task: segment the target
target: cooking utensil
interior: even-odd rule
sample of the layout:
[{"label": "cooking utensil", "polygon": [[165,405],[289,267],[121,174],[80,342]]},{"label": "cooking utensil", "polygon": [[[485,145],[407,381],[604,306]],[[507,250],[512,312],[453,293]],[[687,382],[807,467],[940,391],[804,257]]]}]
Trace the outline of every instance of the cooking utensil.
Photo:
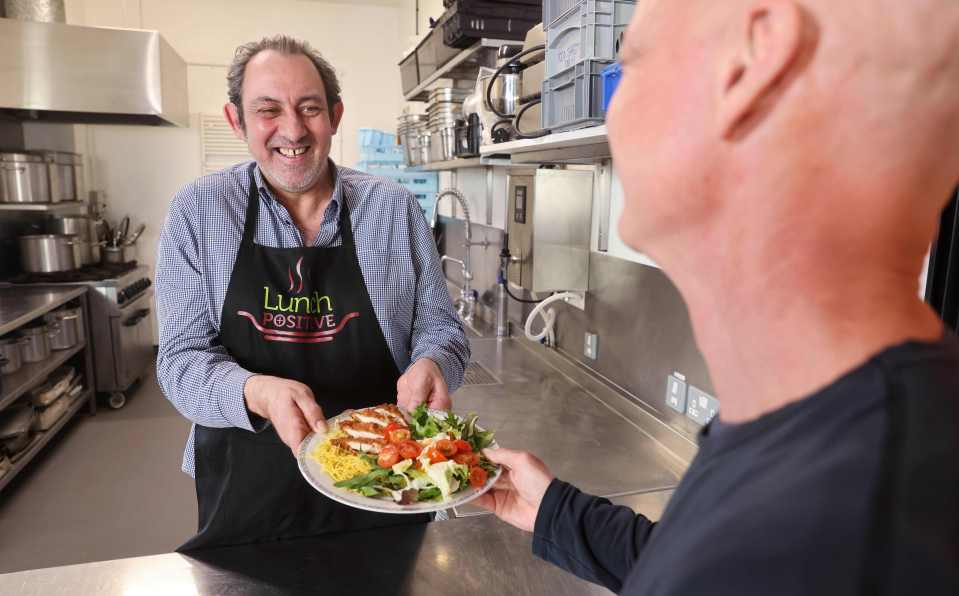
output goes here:
[{"label": "cooking utensil", "polygon": [[8,375],[17,372],[22,366],[22,347],[25,342],[23,338],[19,336],[8,336],[0,339],[0,357],[3,357],[6,361],[0,368],[0,375]]},{"label": "cooking utensil", "polygon": [[0,153],[0,202],[13,203],[47,203],[51,201],[48,166],[52,159],[24,153]]},{"label": "cooking utensil", "polygon": [[121,221],[118,227],[119,232],[119,236],[116,245],[118,246],[124,243],[128,235],[130,223],[130,216],[125,216]]},{"label": "cooking utensil", "polygon": [[70,349],[79,343],[84,334],[83,327],[82,312],[80,308],[68,308],[51,312],[44,315],[44,320],[51,326],[52,332],[50,336],[50,346],[52,350],[59,350]]},{"label": "cooking utensil", "polygon": [[145,223],[141,223],[131,237],[125,240],[123,244],[125,246],[133,246],[145,230],[146,226]]},{"label": "cooking utensil", "polygon": [[49,358],[51,353],[50,341],[52,337],[58,330],[55,326],[47,324],[43,324],[35,326],[27,327],[21,329],[21,333],[25,341],[22,347],[22,354],[24,362],[32,363],[37,362],[41,362]]},{"label": "cooking utensil", "polygon": [[19,237],[20,260],[23,271],[31,273],[46,273],[76,270],[83,259],[82,248],[78,243],[76,236],[55,234],[33,234]]}]

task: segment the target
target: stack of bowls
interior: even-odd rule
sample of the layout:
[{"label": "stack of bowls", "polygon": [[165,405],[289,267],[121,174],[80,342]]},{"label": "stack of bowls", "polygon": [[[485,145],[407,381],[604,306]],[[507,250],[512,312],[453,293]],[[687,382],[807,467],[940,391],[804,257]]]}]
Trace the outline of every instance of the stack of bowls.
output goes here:
[{"label": "stack of bowls", "polygon": [[428,128],[430,135],[430,161],[444,161],[454,159],[456,152],[456,121],[463,119],[462,106],[463,101],[471,94],[471,90],[444,87],[431,90],[427,107],[428,121]]}]

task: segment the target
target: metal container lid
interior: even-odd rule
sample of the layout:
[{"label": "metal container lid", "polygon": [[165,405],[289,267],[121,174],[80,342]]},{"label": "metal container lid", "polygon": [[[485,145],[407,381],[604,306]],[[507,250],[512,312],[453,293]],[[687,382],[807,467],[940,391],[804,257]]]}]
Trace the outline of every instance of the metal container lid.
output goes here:
[{"label": "metal container lid", "polygon": [[42,162],[52,163],[52,158],[34,154],[11,152],[0,153],[0,161],[10,162],[44,163]]}]

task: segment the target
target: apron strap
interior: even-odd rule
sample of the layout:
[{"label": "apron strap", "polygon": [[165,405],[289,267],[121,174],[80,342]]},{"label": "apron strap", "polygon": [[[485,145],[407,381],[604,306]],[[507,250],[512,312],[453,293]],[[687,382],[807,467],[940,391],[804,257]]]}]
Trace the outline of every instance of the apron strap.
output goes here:
[{"label": "apron strap", "polygon": [[259,207],[259,195],[254,174],[254,170],[256,166],[255,160],[248,168],[249,183],[248,200],[243,235],[241,245],[244,248],[251,248],[254,243]]}]

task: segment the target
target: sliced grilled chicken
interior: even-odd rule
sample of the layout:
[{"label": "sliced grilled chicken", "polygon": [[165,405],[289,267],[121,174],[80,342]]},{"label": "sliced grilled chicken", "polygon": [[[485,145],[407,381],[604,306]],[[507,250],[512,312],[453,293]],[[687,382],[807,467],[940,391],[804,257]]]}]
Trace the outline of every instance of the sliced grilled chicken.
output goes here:
[{"label": "sliced grilled chicken", "polygon": [[378,454],[383,445],[385,445],[385,441],[361,438],[346,437],[336,439],[332,439],[331,443],[340,448],[346,450],[351,450],[358,453],[369,453]]},{"label": "sliced grilled chicken", "polygon": [[356,438],[379,440],[383,440],[383,426],[376,424],[354,421],[356,420],[348,420],[340,423],[338,427],[351,437]]},{"label": "sliced grilled chicken", "polygon": [[351,413],[351,416],[355,421],[368,424],[374,424],[384,428],[386,426],[393,420],[388,416],[378,412],[373,408],[367,408],[362,410],[358,410]]},{"label": "sliced grilled chicken", "polygon": [[385,404],[373,408],[376,412],[389,417],[392,421],[401,424],[405,427],[408,427],[408,422],[407,420],[397,406],[393,404]]}]

